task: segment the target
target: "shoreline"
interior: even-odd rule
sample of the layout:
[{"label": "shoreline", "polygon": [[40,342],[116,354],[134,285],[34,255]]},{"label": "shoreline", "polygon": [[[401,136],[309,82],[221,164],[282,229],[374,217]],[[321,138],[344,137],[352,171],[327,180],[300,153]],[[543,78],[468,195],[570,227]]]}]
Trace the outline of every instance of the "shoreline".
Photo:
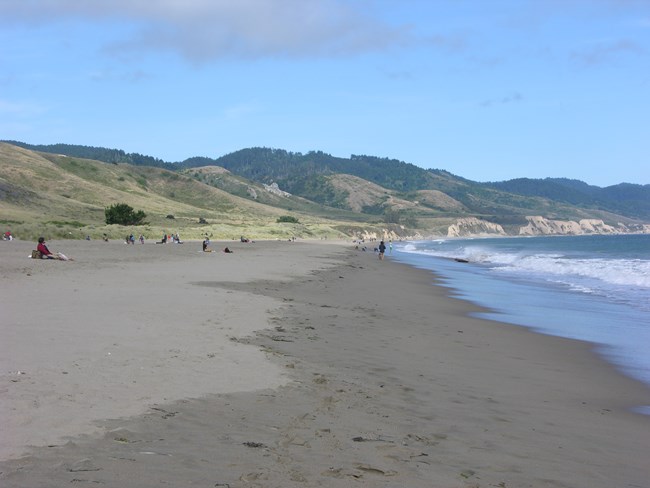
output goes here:
[{"label": "shoreline", "polygon": [[[639,486],[650,477],[644,454],[650,447],[650,423],[646,417],[627,410],[635,404],[650,404],[650,391],[641,383],[623,375],[594,352],[590,343],[539,334],[526,328],[469,316],[483,308],[451,296],[433,273],[336,244],[260,241],[252,246],[238,243],[234,256],[218,253],[221,267],[210,273],[196,256],[143,256],[148,267],[173,267],[176,285],[146,280],[147,296],[154,294],[160,308],[170,297],[160,291],[177,285],[176,294],[190,301],[179,316],[201,323],[198,348],[216,322],[239,323],[241,312],[261,314],[246,331],[228,333],[222,340],[237,346],[250,346],[263,358],[248,370],[252,378],[270,372],[279,384],[237,393],[234,389],[151,403],[144,413],[103,416],[95,432],[69,432],[68,442],[34,449],[29,456],[0,463],[0,478],[6,486],[31,486],[82,479],[114,486],[157,486],[161,483],[243,486],[350,486],[354,481],[368,486],[537,486],[598,487]],[[31,263],[48,266],[44,280],[57,283],[62,266],[74,265],[60,274],[82,288],[99,265],[109,287],[120,288],[121,280],[142,279],[142,263],[113,248],[114,257],[103,262],[75,261],[71,263]],[[6,267],[3,258],[3,278],[10,278],[16,297],[25,293],[36,271],[23,262]],[[207,296],[233,305],[201,317]],[[208,348],[194,354],[196,375],[210,364]],[[135,340],[132,325],[118,331]],[[156,307],[146,303],[147,317],[156,317]],[[20,303],[11,302],[11,312],[21,316]],[[72,376],[57,375],[58,387]],[[235,256],[241,259],[227,264],[221,260]],[[155,386],[162,392],[169,386],[163,382]],[[6,390],[22,383],[4,383]],[[241,362],[231,372],[248,366]]]},{"label": "shoreline", "polygon": [[[443,283],[452,290],[452,296],[460,297],[489,308],[481,317],[518,325],[531,329],[538,333],[582,340],[593,344],[597,354],[626,375],[635,378],[650,387],[650,364],[643,347],[650,339],[647,306],[649,295],[643,266],[647,259],[635,264],[636,252],[640,252],[650,242],[643,236],[591,236],[583,247],[572,237],[555,246],[552,241],[543,237],[537,238],[529,245],[518,245],[514,238],[502,245],[495,239],[485,246],[477,241],[465,240],[457,245],[450,243],[441,246],[419,243],[412,248],[399,248],[394,259],[423,268],[431,268],[444,277]],[[552,254],[561,257],[557,261],[547,257]],[[611,253],[617,245],[618,259]],[[594,254],[594,247],[604,250]],[[459,266],[456,262],[469,263]]]}]

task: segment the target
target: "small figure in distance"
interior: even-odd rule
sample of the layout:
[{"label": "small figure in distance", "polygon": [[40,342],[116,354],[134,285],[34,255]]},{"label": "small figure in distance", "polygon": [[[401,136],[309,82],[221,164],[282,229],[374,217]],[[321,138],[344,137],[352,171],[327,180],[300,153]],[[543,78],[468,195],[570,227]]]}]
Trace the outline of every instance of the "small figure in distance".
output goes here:
[{"label": "small figure in distance", "polygon": [[38,240],[37,250],[40,254],[42,259],[54,259],[67,261],[71,259],[61,253],[52,253],[48,248],[45,242],[44,237],[39,237]]},{"label": "small figure in distance", "polygon": [[226,247],[223,252],[226,253],[233,253],[232,249],[231,251],[228,247]]},{"label": "small figure in distance", "polygon": [[212,251],[209,247],[209,239],[206,237],[203,242],[202,244],[202,248],[203,252],[212,252]]},{"label": "small figure in distance", "polygon": [[384,252],[385,254],[386,247],[383,240],[381,240],[378,248],[379,252],[379,259],[382,260],[384,259]]}]

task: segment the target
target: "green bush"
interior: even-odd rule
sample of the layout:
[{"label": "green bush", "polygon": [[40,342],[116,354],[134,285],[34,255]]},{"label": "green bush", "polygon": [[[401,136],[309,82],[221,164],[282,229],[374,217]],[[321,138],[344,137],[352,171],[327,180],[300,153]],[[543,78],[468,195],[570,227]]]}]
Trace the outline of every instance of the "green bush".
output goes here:
[{"label": "green bush", "polygon": [[292,216],[280,216],[277,220],[276,222],[279,223],[299,223],[299,220],[296,218]]},{"label": "green bush", "polygon": [[143,220],[146,218],[146,214],[140,210],[136,212],[134,209],[127,204],[121,203],[119,204],[115,204],[105,209],[106,224],[131,225],[144,225],[148,223]]}]

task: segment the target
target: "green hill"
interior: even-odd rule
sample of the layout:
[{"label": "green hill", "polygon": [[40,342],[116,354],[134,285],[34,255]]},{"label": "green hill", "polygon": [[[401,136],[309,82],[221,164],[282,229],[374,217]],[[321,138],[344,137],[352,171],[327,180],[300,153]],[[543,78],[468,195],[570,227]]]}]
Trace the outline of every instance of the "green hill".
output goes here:
[{"label": "green hill", "polygon": [[[126,231],[142,232],[149,238],[156,238],[164,232],[179,232],[186,238],[199,238],[207,233],[216,238],[237,238],[243,234],[255,233],[256,238],[284,238],[298,233],[315,237],[341,235],[336,227],[345,223],[315,218],[305,213],[296,213],[300,225],[277,224],[279,217],[288,214],[286,210],[239,197],[185,175],[159,168],[121,164],[109,164],[91,160],[31,151],[0,142],[0,223],[8,227],[19,237],[32,239],[41,234],[47,234],[51,237],[86,237],[98,238],[105,233],[114,238],[123,238]],[[105,225],[105,208],[115,203],[125,203],[146,213],[149,224],[137,230]]]},{"label": "green hill", "polygon": [[[398,235],[439,235],[459,219],[473,217],[502,226],[507,233],[517,234],[527,223],[527,216],[541,216],[547,219],[568,220],[596,219],[613,226],[630,224],[635,229],[650,218],[650,186],[623,184],[605,188],[590,186],[583,182],[558,178],[541,180],[523,179],[491,183],[477,183],[441,170],[426,170],[401,161],[369,156],[334,157],[322,152],[294,153],[279,149],[257,148],[244,149],[218,158],[196,157],[177,163],[169,163],[149,157],[112,149],[70,145],[32,146],[22,143],[0,143],[0,192],[4,222],[59,222],[60,233],[71,232],[70,227],[92,234],[107,231],[124,233],[124,229],[106,229],[102,222],[104,209],[114,203],[126,203],[147,213],[150,225],[147,231],[156,234],[166,229],[180,229],[194,236],[210,233],[227,236],[254,232],[257,237],[318,236],[337,236],[390,231]],[[289,215],[301,225],[279,224],[277,219]]]}]

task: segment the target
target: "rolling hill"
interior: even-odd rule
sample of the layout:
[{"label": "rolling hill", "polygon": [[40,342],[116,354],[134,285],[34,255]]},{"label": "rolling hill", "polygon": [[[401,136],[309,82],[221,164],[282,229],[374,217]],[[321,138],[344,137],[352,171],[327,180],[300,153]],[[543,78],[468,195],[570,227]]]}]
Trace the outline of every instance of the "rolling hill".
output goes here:
[{"label": "rolling hill", "polygon": [[[564,232],[645,232],[644,223],[650,219],[650,186],[624,184],[606,188],[594,187],[575,180],[558,179],[532,180],[524,179],[493,183],[476,183],[441,170],[426,170],[404,162],[367,156],[336,158],[322,152],[296,153],[276,149],[258,148],[245,149],[216,159],[197,157],[177,163],[168,163],[149,157],[110,149],[68,145],[36,146],[11,142],[0,144],[0,187],[1,223],[14,226],[19,225],[31,236],[44,225],[57,235],[95,235],[105,232],[121,236],[125,230],[104,225],[104,208],[115,203],[126,203],[147,213],[149,224],[143,231],[156,236],[165,230],[182,231],[188,237],[208,234],[230,237],[246,234],[259,238],[362,236],[390,232],[394,237],[440,235],[458,232],[469,234],[498,233],[516,235],[529,232],[548,233],[549,228]],[[571,221],[577,225],[540,225],[540,218],[549,221]],[[299,225],[277,222],[282,215],[292,215]]]},{"label": "rolling hill", "polygon": [[[179,232],[187,238],[199,238],[205,234],[227,238],[237,238],[241,235],[253,232],[259,238],[285,237],[295,234],[313,232],[315,236],[341,234],[335,228],[336,222],[326,222],[322,225],[308,214],[300,214],[301,224],[290,225],[277,223],[279,217],[288,213],[280,207],[267,205],[237,196],[188,176],[160,168],[107,163],[91,160],[31,151],[0,142],[0,223],[11,229],[16,236],[32,239],[43,233],[53,237],[99,237],[105,233],[114,238],[122,238],[129,229],[105,225],[105,208],[115,203],[125,203],[146,213],[149,224],[137,230],[153,239],[165,232]],[[312,229],[302,228],[312,224]],[[207,223],[199,224],[200,218]]]}]

